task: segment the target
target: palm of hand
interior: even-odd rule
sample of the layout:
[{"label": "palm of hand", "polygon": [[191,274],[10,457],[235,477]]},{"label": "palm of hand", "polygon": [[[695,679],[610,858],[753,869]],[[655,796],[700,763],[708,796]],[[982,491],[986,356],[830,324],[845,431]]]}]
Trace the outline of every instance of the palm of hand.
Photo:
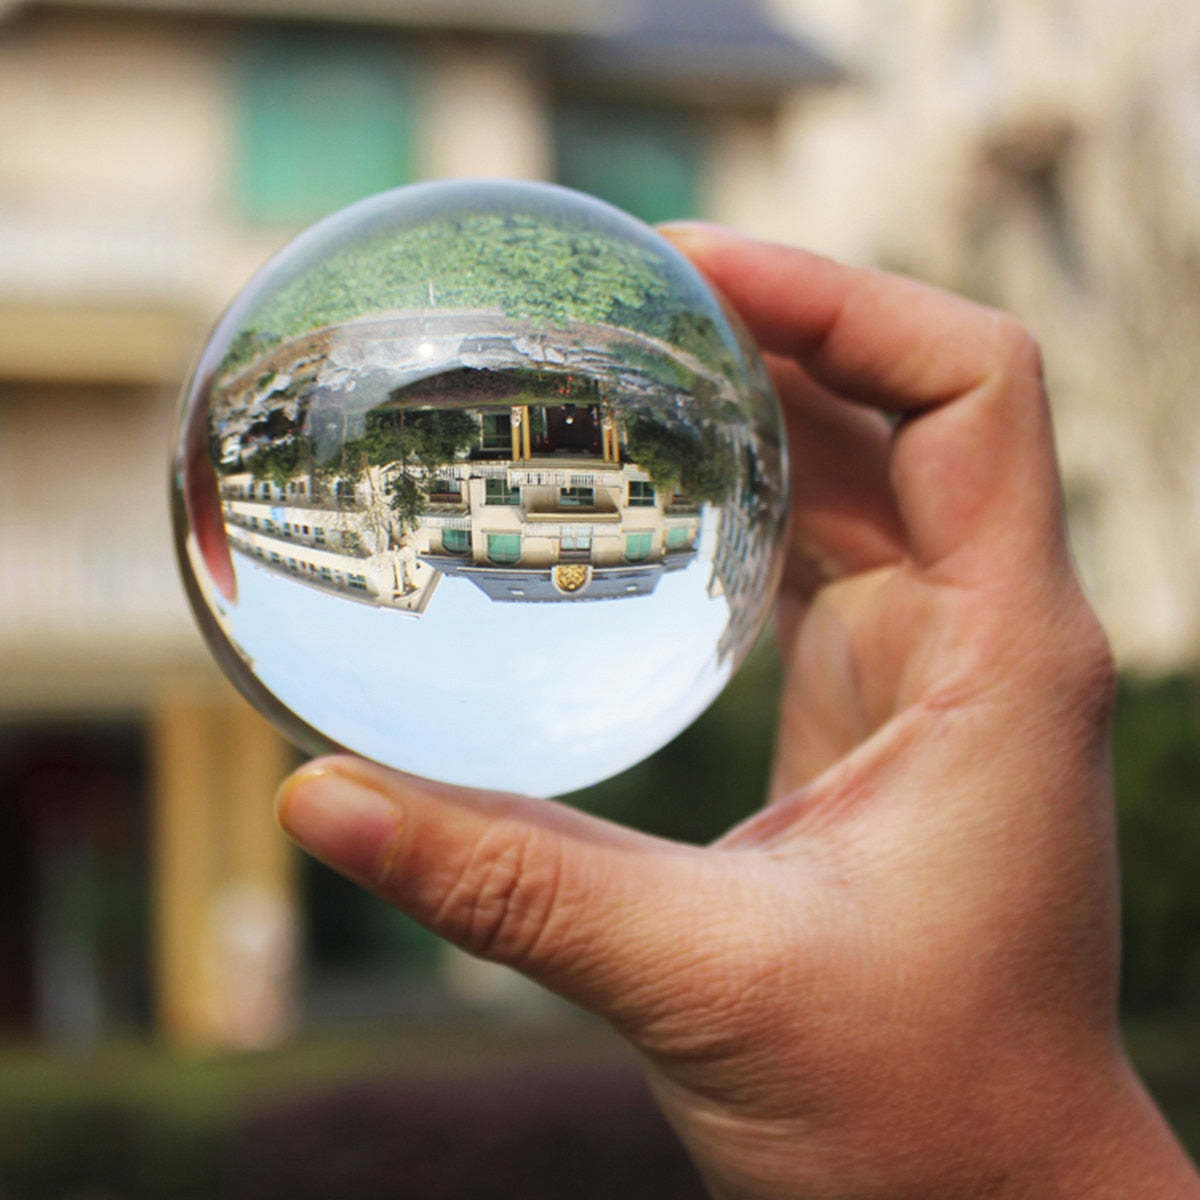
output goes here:
[{"label": "palm of hand", "polygon": [[717,234],[676,231],[676,240],[727,295],[767,353],[788,415],[794,464],[793,526],[779,624],[786,674],[771,803],[709,849],[671,845],[541,801],[440,787],[346,759],[313,764],[281,792],[280,821],[308,849],[471,952],[511,965],[612,1022],[645,1055],[653,1088],[718,1196],[761,1199],[888,1196],[890,1200],[1031,1194],[1032,1163],[1056,1162],[1065,1117],[1097,1127],[1120,1066],[1114,1019],[1115,892],[1105,745],[1111,669],[1104,640],[1075,582],[1065,544],[1050,428],[1036,352],[1026,335],[1005,318],[913,284]]}]

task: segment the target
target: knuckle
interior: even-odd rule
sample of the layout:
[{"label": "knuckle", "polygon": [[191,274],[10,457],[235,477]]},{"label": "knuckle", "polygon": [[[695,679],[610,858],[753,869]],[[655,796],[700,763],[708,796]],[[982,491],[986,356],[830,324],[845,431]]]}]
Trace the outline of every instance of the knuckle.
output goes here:
[{"label": "knuckle", "polygon": [[559,889],[560,855],[555,841],[501,823],[485,833],[475,846],[442,905],[436,925],[450,939],[474,956],[519,967],[534,959],[552,917]]}]

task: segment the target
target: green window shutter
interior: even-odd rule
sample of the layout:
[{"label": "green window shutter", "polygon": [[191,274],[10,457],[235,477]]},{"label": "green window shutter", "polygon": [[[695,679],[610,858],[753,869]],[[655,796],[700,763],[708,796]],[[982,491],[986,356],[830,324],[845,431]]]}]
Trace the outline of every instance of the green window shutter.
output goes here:
[{"label": "green window shutter", "polygon": [[470,548],[470,531],[448,528],[442,532],[443,549],[450,553],[459,554],[466,553]]},{"label": "green window shutter", "polygon": [[580,103],[561,106],[554,116],[554,148],[558,182],[604,199],[650,223],[696,216],[699,212],[699,178],[706,140],[700,121],[687,114],[666,109]]},{"label": "green window shutter", "polygon": [[666,540],[666,545],[667,549],[678,549],[686,545],[688,538],[688,530],[682,526],[678,526],[667,529]]},{"label": "green window shutter", "polygon": [[364,196],[411,181],[415,176],[411,73],[399,55],[356,38],[332,35],[276,33],[247,45],[239,64],[239,132],[235,182],[238,203],[245,218],[254,222],[290,224],[304,223]]},{"label": "green window shutter", "polygon": [[628,534],[626,538],[625,555],[626,559],[632,562],[642,561],[650,556],[652,541],[652,534],[648,532]]},{"label": "green window shutter", "polygon": [[492,561],[499,563],[517,563],[520,558],[520,534],[487,534],[488,556]]}]

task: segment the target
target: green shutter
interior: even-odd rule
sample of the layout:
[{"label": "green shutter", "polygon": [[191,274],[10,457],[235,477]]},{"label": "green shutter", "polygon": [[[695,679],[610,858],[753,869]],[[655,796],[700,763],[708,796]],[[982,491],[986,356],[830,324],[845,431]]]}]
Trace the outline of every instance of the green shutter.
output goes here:
[{"label": "green shutter", "polygon": [[345,35],[277,34],[257,39],[244,50],[239,66],[239,129],[236,192],[241,211],[249,221],[288,224],[303,223],[367,195],[411,181],[414,177],[413,101],[408,70],[401,57],[384,48]]},{"label": "green shutter", "polygon": [[520,555],[520,534],[487,534],[488,555],[491,560],[498,563],[515,563],[519,561]]},{"label": "green shutter", "polygon": [[648,531],[626,535],[625,557],[632,562],[644,560],[650,556],[652,541],[652,534]]},{"label": "green shutter", "polygon": [[574,104],[561,107],[555,115],[554,134],[557,179],[562,184],[593,194],[651,223],[696,216],[699,211],[699,178],[705,140],[701,122],[687,114],[663,109],[613,105]]}]

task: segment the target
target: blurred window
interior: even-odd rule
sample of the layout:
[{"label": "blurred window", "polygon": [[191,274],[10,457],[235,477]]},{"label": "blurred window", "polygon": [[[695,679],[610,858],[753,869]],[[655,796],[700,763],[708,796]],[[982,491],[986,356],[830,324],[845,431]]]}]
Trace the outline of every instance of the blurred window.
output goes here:
[{"label": "blurred window", "polygon": [[632,562],[643,561],[650,556],[652,540],[652,534],[647,531],[627,535],[626,539],[625,554],[626,559]]},{"label": "blurred window", "polygon": [[442,532],[443,548],[447,553],[462,554],[467,553],[470,549],[470,533],[466,530],[447,528]]},{"label": "blurred window", "polygon": [[235,185],[240,210],[248,220],[261,223],[302,224],[366,195],[411,181],[415,175],[412,72],[402,57],[388,48],[345,35],[275,31],[246,45],[239,62],[238,117],[239,141]]},{"label": "blurred window", "polygon": [[647,481],[630,480],[629,485],[629,506],[653,506],[655,502],[655,493],[653,484]]},{"label": "blurred window", "polygon": [[574,103],[562,105],[554,115],[554,146],[557,178],[560,183],[590,193],[617,206],[650,223],[696,216],[699,211],[699,177],[705,149],[704,131],[699,120],[685,113],[662,108]]}]

